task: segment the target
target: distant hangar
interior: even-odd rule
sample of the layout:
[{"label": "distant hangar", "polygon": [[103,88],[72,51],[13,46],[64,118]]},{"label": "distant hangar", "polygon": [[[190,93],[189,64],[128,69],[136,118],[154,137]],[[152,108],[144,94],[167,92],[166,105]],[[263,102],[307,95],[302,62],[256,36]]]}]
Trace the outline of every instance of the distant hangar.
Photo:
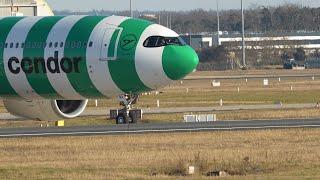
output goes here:
[{"label": "distant hangar", "polygon": [[54,16],[53,12],[47,2],[43,0],[0,0],[0,16]]},{"label": "distant hangar", "polygon": [[[245,38],[246,44],[246,49],[293,49],[301,47],[305,49],[320,49],[320,32],[280,32],[271,34],[269,33],[248,33]],[[219,36],[216,34],[205,33],[195,34],[185,34],[181,35],[184,40],[195,49],[205,48],[219,45],[223,45],[226,47],[236,48],[241,49],[241,45],[242,39],[241,34],[236,32],[232,33],[221,32]]]}]

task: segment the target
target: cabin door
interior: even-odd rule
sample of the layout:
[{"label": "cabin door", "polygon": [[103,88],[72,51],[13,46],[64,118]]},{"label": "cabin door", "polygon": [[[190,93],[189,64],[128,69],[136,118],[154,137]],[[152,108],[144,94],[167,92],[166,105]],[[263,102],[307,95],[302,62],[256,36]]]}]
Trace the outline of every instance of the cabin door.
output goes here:
[{"label": "cabin door", "polygon": [[102,45],[101,43],[100,60],[103,61],[110,61],[117,60],[119,40],[120,40],[121,34],[123,30],[123,28],[114,26],[115,25],[107,25],[103,38]]}]

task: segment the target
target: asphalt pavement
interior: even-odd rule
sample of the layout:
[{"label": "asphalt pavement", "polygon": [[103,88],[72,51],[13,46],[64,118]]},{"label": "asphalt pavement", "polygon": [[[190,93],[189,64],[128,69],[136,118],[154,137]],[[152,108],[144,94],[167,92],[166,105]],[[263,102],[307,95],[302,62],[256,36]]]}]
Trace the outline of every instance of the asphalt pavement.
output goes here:
[{"label": "asphalt pavement", "polygon": [[[164,114],[181,113],[189,113],[193,112],[202,113],[211,113],[217,111],[227,111],[250,110],[266,110],[289,109],[294,109],[313,108],[317,105],[313,103],[308,103],[310,104],[270,104],[242,105],[231,105],[223,106],[201,107],[186,107],[164,108],[144,108],[143,111],[144,114],[161,114],[166,113]],[[109,116],[110,112],[110,109],[95,108],[95,109],[91,108],[87,108],[84,113],[81,114],[82,117],[89,116]],[[24,120],[25,118],[18,117],[10,114],[8,113],[0,113],[0,120]]]},{"label": "asphalt pavement", "polygon": [[320,128],[320,119],[290,119],[284,120],[278,119],[280,120],[263,120],[241,121],[222,121],[203,123],[161,123],[145,124],[143,123],[139,124],[119,125],[97,126],[69,127],[50,127],[28,128],[22,128],[0,129],[0,138],[35,137],[62,136],[85,136],[108,135],[121,135],[134,134],[157,133],[167,133],[190,132],[222,131],[235,131],[256,130],[275,129],[298,128]]}]

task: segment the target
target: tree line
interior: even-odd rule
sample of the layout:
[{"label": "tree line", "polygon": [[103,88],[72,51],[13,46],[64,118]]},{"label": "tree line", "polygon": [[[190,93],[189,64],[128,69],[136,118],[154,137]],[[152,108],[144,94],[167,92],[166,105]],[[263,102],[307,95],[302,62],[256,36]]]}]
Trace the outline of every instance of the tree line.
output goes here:
[{"label": "tree line", "polygon": [[[245,28],[247,32],[261,32],[306,31],[320,31],[320,8],[304,7],[294,4],[286,4],[275,7],[263,7],[265,6],[250,8],[245,11]],[[197,10],[185,11],[178,11],[174,12],[164,11],[155,12],[145,11],[141,12],[137,11],[134,12],[135,17],[140,17],[144,14],[155,14],[158,19],[150,19],[158,23],[160,23],[158,18],[160,14],[160,22],[163,25],[168,25],[167,20],[171,21],[171,25],[172,29],[180,33],[186,33],[215,32],[217,29],[217,12],[212,10],[195,9]],[[220,28],[222,31],[237,32],[241,32],[241,14],[240,10],[224,10],[220,12]],[[55,15],[87,14],[92,15],[121,15],[128,16],[130,11],[115,11],[93,10],[89,12],[86,12],[55,11]]]},{"label": "tree line", "polygon": [[[295,4],[288,4],[275,7],[256,7],[245,10],[245,27],[246,33],[259,33],[274,34],[284,32],[303,32],[320,31],[320,8],[303,7]],[[206,32],[211,33],[217,31],[217,15],[216,11],[212,10],[207,11],[202,9],[195,9],[197,10],[172,12],[164,11],[155,12],[153,11],[134,12],[135,17],[143,18],[148,17],[152,21],[170,27],[177,32],[182,34],[187,33],[201,33]],[[307,57],[320,57],[320,51],[313,52],[307,55],[302,48],[294,49],[279,50],[270,48],[272,49],[254,50],[247,50],[247,63],[250,67],[261,68],[271,66],[276,66],[281,67],[284,60],[293,58],[303,62]],[[216,70],[233,69],[240,66],[241,62],[241,50],[230,50],[229,46],[235,47],[235,45],[230,45],[226,44],[223,46],[204,48],[197,50],[201,63],[198,70]],[[242,28],[241,17],[241,10],[224,10],[220,12],[220,30],[236,33],[240,33]],[[130,11],[117,11],[93,10],[88,12],[55,11],[56,15],[107,15],[115,15],[130,16]],[[142,16],[145,14],[152,14],[156,16]],[[294,41],[290,43],[296,44]]]}]

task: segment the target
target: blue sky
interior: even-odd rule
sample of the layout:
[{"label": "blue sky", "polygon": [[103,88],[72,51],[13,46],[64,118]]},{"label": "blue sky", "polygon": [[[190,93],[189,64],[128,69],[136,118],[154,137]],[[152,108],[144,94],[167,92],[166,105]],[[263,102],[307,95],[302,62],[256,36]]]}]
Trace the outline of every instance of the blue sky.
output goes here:
[{"label": "blue sky", "polygon": [[[127,10],[129,5],[129,0],[47,0],[47,1],[53,9],[58,10],[84,11],[95,9],[116,10]],[[134,9],[137,10],[188,10],[197,8],[210,9],[214,9],[216,0],[132,0],[134,3]],[[267,6],[273,5],[277,5],[288,2],[292,3],[296,3],[305,6],[320,7],[320,0],[244,0],[246,7],[252,7],[264,5]],[[240,0],[219,0],[222,9],[234,9],[240,7]]]}]

